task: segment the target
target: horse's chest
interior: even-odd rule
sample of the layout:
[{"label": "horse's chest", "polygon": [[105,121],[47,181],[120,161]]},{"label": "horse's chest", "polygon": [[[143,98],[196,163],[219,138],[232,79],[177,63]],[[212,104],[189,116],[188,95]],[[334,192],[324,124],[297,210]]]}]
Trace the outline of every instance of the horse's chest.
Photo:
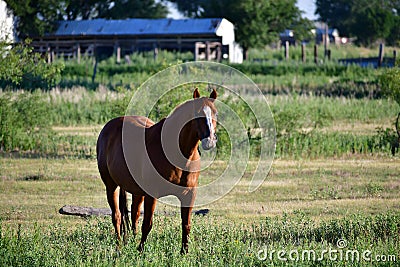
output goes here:
[{"label": "horse's chest", "polygon": [[[197,183],[199,175],[198,171],[193,172],[187,171],[182,170],[182,169],[172,165],[163,152],[162,150],[158,153],[154,153],[150,156],[150,160],[151,168],[154,168],[158,174],[171,183],[186,187],[192,187],[197,186]],[[198,169],[198,165],[194,166],[190,166],[189,169]]]},{"label": "horse's chest", "polygon": [[172,176],[170,182],[177,184],[184,187],[193,187],[197,186],[197,184],[199,173],[197,172],[190,172],[179,170],[173,175]]}]

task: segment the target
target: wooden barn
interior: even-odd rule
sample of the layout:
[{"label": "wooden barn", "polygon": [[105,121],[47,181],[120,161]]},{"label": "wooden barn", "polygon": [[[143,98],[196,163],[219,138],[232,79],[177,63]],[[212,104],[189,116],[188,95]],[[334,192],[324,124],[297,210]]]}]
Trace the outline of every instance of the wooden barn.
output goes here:
[{"label": "wooden barn", "polygon": [[143,51],[156,51],[160,49],[174,51],[193,51],[195,60],[214,60],[219,61],[223,58],[227,58],[231,63],[241,63],[243,59],[242,50],[235,42],[234,25],[226,19],[221,18],[209,19],[142,19],[108,20],[102,19],[71,21],[61,21],[56,31],[33,39],[32,44],[36,51],[50,54],[49,58],[56,57],[79,58],[84,54],[88,56],[103,54],[115,55],[119,62],[123,56]]}]

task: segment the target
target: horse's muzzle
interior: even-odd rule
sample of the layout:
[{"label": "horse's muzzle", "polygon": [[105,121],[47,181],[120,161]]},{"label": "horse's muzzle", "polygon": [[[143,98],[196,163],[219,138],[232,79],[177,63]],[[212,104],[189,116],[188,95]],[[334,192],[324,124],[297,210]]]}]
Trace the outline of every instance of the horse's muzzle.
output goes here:
[{"label": "horse's muzzle", "polygon": [[211,136],[207,138],[205,138],[201,140],[202,148],[205,150],[209,150],[216,147],[216,142],[217,144],[218,139],[216,134],[214,134],[213,139]]}]

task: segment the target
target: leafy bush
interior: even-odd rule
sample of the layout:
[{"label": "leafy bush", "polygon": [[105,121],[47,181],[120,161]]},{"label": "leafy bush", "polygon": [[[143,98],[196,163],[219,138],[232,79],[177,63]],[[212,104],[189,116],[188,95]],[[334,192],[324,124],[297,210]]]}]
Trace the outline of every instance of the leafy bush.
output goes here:
[{"label": "leafy bush", "polygon": [[390,69],[386,69],[384,73],[380,76],[379,80],[384,94],[395,101],[400,105],[400,67],[396,66],[396,67]]},{"label": "leafy bush", "polygon": [[24,43],[20,43],[13,47],[11,47],[5,42],[0,42],[0,56],[2,59],[0,62],[0,87],[5,88],[9,87],[14,88],[20,88],[33,90],[38,88],[47,89],[53,86],[60,81],[63,65],[59,63],[55,64],[47,64],[44,58],[43,59],[39,53],[34,53],[29,40]]},{"label": "leafy bush", "polygon": [[39,93],[32,93],[26,92],[16,94],[6,93],[0,94],[0,150],[6,151],[17,150],[21,150],[25,151],[32,150],[37,150],[47,145],[48,140],[53,134],[49,126],[48,119],[48,115],[50,112],[48,103],[45,100]]}]

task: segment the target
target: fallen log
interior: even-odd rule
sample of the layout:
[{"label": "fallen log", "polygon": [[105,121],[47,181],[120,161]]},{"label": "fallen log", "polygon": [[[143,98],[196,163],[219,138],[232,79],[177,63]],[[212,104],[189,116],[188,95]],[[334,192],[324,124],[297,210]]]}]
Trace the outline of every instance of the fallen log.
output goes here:
[{"label": "fallen log", "polygon": [[[78,206],[64,205],[59,211],[60,214],[65,215],[70,215],[83,217],[96,216],[111,216],[111,209],[105,208],[82,207]],[[209,209],[199,209],[201,210],[196,210],[192,212],[195,215],[201,215],[205,216],[209,213]],[[159,212],[154,213],[157,215],[170,216],[174,216],[178,213],[175,212],[163,211]],[[141,211],[141,215],[143,215],[143,211]]]},{"label": "fallen log", "polygon": [[59,211],[60,214],[65,215],[71,215],[84,217],[93,216],[111,216],[111,209],[106,208],[102,208],[84,207],[76,206],[64,205]]}]

